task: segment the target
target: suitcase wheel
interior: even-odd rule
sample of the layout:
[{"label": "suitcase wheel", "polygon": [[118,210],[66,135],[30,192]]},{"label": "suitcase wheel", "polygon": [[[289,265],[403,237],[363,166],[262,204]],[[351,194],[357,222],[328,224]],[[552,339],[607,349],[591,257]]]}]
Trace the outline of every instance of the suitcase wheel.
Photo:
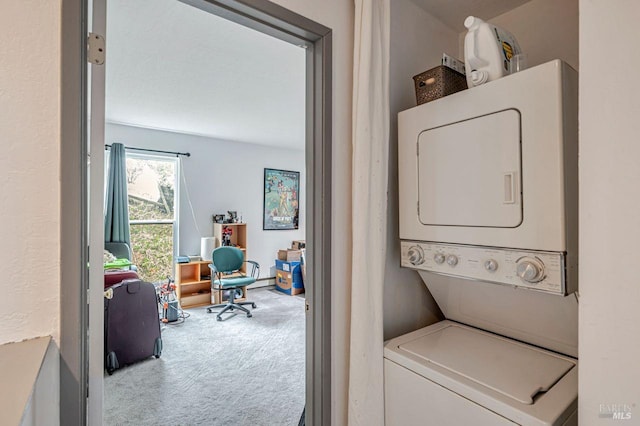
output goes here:
[{"label": "suitcase wheel", "polygon": [[119,364],[115,352],[111,351],[107,356],[106,361],[106,368],[108,375],[112,375],[115,370],[119,368]]},{"label": "suitcase wheel", "polygon": [[155,358],[159,358],[161,356],[162,348],[162,341],[161,337],[157,337],[154,344],[154,352],[153,354]]}]

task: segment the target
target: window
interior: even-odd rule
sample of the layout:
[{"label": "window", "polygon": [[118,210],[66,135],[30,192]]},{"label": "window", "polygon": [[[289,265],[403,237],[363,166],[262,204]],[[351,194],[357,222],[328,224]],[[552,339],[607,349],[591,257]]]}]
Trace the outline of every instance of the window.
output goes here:
[{"label": "window", "polygon": [[138,273],[143,280],[153,282],[160,282],[173,275],[173,267],[175,251],[177,244],[177,213],[176,209],[178,165],[177,159],[154,156],[127,153],[126,166],[131,242],[133,257],[133,262],[138,268]]}]

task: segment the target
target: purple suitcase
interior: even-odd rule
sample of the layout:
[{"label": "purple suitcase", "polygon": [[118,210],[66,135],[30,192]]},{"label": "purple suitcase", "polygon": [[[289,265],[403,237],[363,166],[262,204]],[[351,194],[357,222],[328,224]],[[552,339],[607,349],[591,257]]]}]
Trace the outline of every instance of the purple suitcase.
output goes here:
[{"label": "purple suitcase", "polygon": [[104,306],[104,324],[105,368],[109,374],[121,367],[153,356],[159,359],[162,349],[162,344],[156,291],[154,285],[137,279],[130,279],[111,287],[113,291],[112,299],[105,297]]},{"label": "purple suitcase", "polygon": [[104,288],[106,289],[127,279],[140,279],[136,271],[130,270],[104,270]]}]

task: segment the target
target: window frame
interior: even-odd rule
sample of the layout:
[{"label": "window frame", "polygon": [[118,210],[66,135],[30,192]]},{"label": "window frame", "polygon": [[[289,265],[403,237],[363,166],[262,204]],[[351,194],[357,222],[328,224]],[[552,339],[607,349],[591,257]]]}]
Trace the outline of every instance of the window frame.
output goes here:
[{"label": "window frame", "polygon": [[[172,268],[175,263],[179,250],[179,233],[180,203],[181,159],[177,156],[166,154],[153,154],[130,151],[126,153],[126,159],[134,159],[164,161],[170,161],[174,163],[174,215],[173,220],[167,219],[133,220],[129,217],[130,226],[136,225],[173,224],[172,234],[173,238],[172,257]],[[171,274],[173,277],[173,268]],[[133,245],[131,249],[133,253]]]}]

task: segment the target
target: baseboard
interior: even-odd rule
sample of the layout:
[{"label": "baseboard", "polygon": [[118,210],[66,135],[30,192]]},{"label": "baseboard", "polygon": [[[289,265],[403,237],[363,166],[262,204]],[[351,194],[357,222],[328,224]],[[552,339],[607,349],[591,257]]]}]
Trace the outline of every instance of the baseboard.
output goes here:
[{"label": "baseboard", "polygon": [[259,279],[254,283],[248,286],[249,289],[261,288],[264,287],[275,286],[275,277],[268,277],[264,278]]}]

